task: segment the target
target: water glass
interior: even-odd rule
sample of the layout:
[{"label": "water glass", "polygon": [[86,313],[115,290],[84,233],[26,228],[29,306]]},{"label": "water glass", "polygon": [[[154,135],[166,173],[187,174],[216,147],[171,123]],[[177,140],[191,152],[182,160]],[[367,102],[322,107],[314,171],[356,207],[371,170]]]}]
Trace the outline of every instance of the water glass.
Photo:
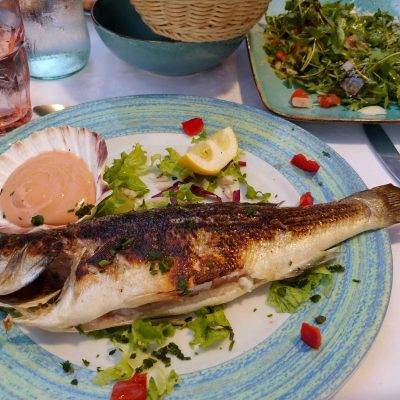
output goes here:
[{"label": "water glass", "polygon": [[90,42],[81,0],[20,0],[20,4],[23,18],[29,59],[29,65],[31,77],[42,79],[56,79],[74,74],[85,66],[88,60],[90,51]]},{"label": "water glass", "polygon": [[26,50],[23,45],[24,37],[24,33],[20,11],[17,0],[0,0],[0,134],[15,128],[29,121],[32,115],[30,99],[29,84],[30,84]]}]

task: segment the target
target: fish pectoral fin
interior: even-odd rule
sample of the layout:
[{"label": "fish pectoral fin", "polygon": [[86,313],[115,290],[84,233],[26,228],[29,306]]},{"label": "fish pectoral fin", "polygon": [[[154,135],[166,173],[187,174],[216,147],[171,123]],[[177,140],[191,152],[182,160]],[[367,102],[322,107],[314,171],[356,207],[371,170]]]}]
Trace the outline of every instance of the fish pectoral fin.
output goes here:
[{"label": "fish pectoral fin", "polygon": [[47,256],[28,256],[28,249],[29,245],[28,244],[23,247],[15,251],[7,261],[2,261],[7,263],[0,274],[0,295],[6,295],[14,292],[20,289],[35,280],[44,269],[47,261]]}]

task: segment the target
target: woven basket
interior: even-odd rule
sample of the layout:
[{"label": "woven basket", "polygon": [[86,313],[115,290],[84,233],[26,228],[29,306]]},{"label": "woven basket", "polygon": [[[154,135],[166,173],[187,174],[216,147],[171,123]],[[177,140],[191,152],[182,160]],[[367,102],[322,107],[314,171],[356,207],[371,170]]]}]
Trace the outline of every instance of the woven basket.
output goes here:
[{"label": "woven basket", "polygon": [[230,39],[245,35],[258,21],[267,8],[270,0],[148,0],[129,0],[147,25],[157,34],[176,40],[191,42],[204,42]]}]

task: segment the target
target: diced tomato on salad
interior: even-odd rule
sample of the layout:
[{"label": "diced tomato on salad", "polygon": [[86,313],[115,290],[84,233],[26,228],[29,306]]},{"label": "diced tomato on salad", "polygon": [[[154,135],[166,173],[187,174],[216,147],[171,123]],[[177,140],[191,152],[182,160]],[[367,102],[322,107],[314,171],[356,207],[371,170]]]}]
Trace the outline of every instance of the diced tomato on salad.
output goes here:
[{"label": "diced tomato on salad", "polygon": [[203,131],[204,127],[204,122],[202,118],[196,117],[181,123],[184,133],[189,136],[195,136],[199,134]]},{"label": "diced tomato on salad", "polygon": [[312,100],[309,94],[302,88],[298,88],[292,93],[291,98],[291,103],[293,107],[304,108],[311,108],[312,106]]},{"label": "diced tomato on salad", "polygon": [[277,50],[275,54],[275,58],[280,61],[284,61],[285,60],[287,56],[286,52],[285,52],[282,50]]},{"label": "diced tomato on salad", "polygon": [[114,384],[111,396],[111,400],[146,400],[147,394],[147,374],[142,374],[136,373],[130,379],[118,382]]},{"label": "diced tomato on salad", "polygon": [[307,172],[315,173],[319,170],[320,166],[315,160],[310,160],[306,158],[304,154],[299,153],[294,156],[291,160],[291,164]]},{"label": "diced tomato on salad", "polygon": [[319,105],[324,108],[328,108],[340,105],[341,103],[341,99],[335,94],[329,94],[325,95],[319,95],[318,98]]},{"label": "diced tomato on salad", "polygon": [[312,348],[317,349],[321,348],[320,347],[322,342],[322,338],[320,330],[318,327],[311,325],[305,322],[303,322],[301,328],[300,336],[302,341]]},{"label": "diced tomato on salad", "polygon": [[314,199],[311,193],[312,192],[307,192],[303,194],[302,194],[300,198],[299,205],[300,207],[304,207],[311,206],[314,204]]}]

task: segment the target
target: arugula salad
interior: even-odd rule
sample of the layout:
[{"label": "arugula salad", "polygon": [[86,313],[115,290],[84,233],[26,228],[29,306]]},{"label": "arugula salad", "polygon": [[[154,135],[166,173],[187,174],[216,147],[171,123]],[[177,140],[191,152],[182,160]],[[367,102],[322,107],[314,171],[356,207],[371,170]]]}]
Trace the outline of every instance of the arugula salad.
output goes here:
[{"label": "arugula salad", "polygon": [[[219,140],[226,139],[233,148],[231,154],[236,154],[218,173],[212,173],[214,166],[206,165],[199,166],[195,161],[195,156],[189,154],[188,162],[182,163],[182,156],[172,147],[166,148],[164,154],[154,154],[149,157],[145,149],[139,144],[135,144],[130,152],[124,152],[105,170],[104,178],[113,191],[111,196],[106,199],[97,207],[95,217],[178,204],[227,201],[240,201],[242,192],[247,202],[268,202],[271,198],[271,193],[263,193],[248,183],[246,173],[247,163],[243,160],[242,152],[237,145],[236,136],[227,128],[211,136],[206,134],[203,123],[195,129],[187,130],[183,123],[183,131],[192,137],[192,143],[199,144],[206,140],[211,140],[220,134]],[[158,400],[169,394],[179,382],[179,376],[171,367],[172,359],[190,360],[174,341],[174,335],[179,330],[187,330],[191,339],[189,345],[195,352],[223,345],[220,349],[232,350],[235,343],[234,331],[224,312],[224,306],[205,307],[183,317],[137,320],[130,325],[96,331],[86,334],[97,339],[108,338],[115,348],[108,354],[118,353],[120,359],[114,366],[104,369],[98,368],[94,382],[101,386],[115,383],[111,399],[120,399],[127,391],[136,393],[136,399]],[[332,286],[333,272],[343,272],[343,267],[335,265],[321,265],[304,272],[301,276],[271,283],[266,302],[279,313],[293,313],[308,301],[316,303],[324,296],[328,297]],[[318,171],[319,165],[316,161],[306,159],[305,155],[299,154],[292,158],[291,163],[300,169],[311,173]],[[159,193],[151,194],[145,178],[150,174],[155,177],[160,186]],[[312,195],[308,192],[300,198],[299,206],[313,205]],[[61,365],[66,373],[73,373],[72,365],[65,362]],[[319,316],[314,320],[318,324],[324,323],[326,316]],[[87,367],[91,362],[82,359],[83,365]],[[71,384],[78,384],[77,379],[72,379]],[[77,327],[78,331],[83,334],[81,329]]]},{"label": "arugula salad", "polygon": [[378,10],[372,15],[360,13],[352,3],[346,3],[339,1],[322,3],[318,0],[287,0],[284,13],[274,16],[266,16],[265,41],[265,49],[270,63],[277,75],[290,87],[294,85],[300,86],[303,92],[295,92],[292,97],[292,105],[296,107],[313,107],[308,93],[317,93],[319,106],[327,108],[341,104],[348,106],[352,110],[358,110],[368,106],[379,106],[386,109],[390,103],[400,104],[400,26],[393,16],[382,10]]}]

